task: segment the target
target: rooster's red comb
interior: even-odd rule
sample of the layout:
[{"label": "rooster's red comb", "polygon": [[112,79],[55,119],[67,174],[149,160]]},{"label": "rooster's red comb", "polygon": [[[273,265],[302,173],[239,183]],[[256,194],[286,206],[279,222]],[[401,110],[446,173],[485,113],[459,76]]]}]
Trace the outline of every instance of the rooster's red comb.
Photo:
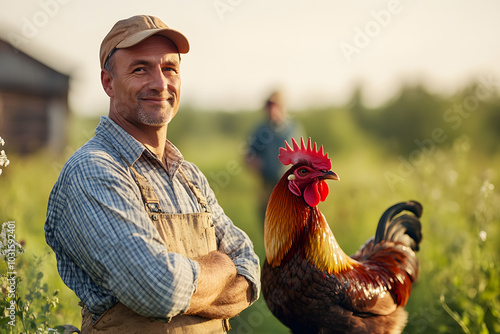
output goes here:
[{"label": "rooster's red comb", "polygon": [[305,160],[311,163],[313,167],[319,170],[331,170],[331,161],[328,157],[328,154],[323,154],[323,145],[317,150],[317,145],[318,144],[314,143],[314,147],[311,146],[311,139],[309,136],[308,144],[306,148],[303,137],[301,137],[301,146],[299,146],[293,137],[292,140],[293,150],[285,140],[286,148],[279,148],[279,159],[283,165],[296,164],[301,160]]}]

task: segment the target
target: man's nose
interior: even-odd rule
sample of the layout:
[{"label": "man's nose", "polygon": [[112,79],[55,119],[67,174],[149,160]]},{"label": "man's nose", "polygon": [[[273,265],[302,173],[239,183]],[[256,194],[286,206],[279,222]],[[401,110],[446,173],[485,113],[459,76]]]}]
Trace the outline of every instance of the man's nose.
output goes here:
[{"label": "man's nose", "polygon": [[150,88],[152,89],[160,92],[168,90],[169,80],[165,75],[162,70],[161,68],[157,68],[151,73],[150,84]]}]

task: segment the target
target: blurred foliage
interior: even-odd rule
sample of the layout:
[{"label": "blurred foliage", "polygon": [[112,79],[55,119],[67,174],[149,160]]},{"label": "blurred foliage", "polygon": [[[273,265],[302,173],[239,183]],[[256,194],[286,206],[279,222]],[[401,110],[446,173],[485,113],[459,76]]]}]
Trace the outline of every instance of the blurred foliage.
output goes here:
[{"label": "blurred foliage", "polygon": [[387,151],[391,153],[409,154],[419,146],[418,142],[435,139],[433,133],[437,129],[441,129],[446,142],[442,147],[447,147],[457,138],[467,133],[474,142],[475,147],[486,153],[498,153],[500,137],[500,98],[497,92],[496,84],[483,79],[450,97],[445,97],[430,93],[425,87],[419,85],[403,87],[398,95],[382,106],[375,108],[367,108],[363,103],[362,89],[357,89],[353,95],[349,107],[353,116],[360,128],[370,134],[384,145]]},{"label": "blurred foliage", "polygon": [[[49,284],[43,281],[44,273],[41,268],[44,256],[34,256],[31,260],[23,256],[25,249],[12,237],[16,234],[15,221],[2,224],[2,238],[4,242],[0,242],[1,246],[2,260],[0,264],[0,282],[2,293],[5,297],[0,300],[0,313],[3,317],[0,321],[0,327],[3,333],[15,334],[20,333],[34,333],[38,334],[55,333],[63,333],[65,328],[53,325],[56,321],[55,310],[59,303],[58,295],[60,290],[49,291]],[[11,225],[10,229],[5,227]]]},{"label": "blurred foliage", "polygon": [[[333,170],[339,174],[342,181],[330,183],[330,196],[320,207],[343,249],[352,254],[373,234],[380,215],[389,206],[399,201],[413,199],[420,201],[425,206],[422,220],[424,237],[419,254],[420,273],[407,307],[410,319],[404,333],[500,333],[500,152],[500,100],[486,79],[473,84],[452,96],[446,97],[431,93],[421,86],[407,86],[395,97],[382,106],[369,108],[363,104],[362,90],[358,90],[347,105],[290,112],[290,117],[303,125],[306,133],[325,148],[332,160]],[[264,256],[262,224],[258,211],[259,180],[245,165],[244,156],[253,127],[264,116],[262,111],[244,112],[199,111],[184,105],[169,127],[168,137],[183,153],[186,159],[197,164],[205,174],[228,216],[249,235],[261,260]],[[99,119],[74,117],[71,124],[71,141],[62,157],[51,156],[42,152],[34,156],[21,158],[7,150],[11,164],[0,177],[0,219],[16,221],[18,238],[25,241],[26,259],[50,251],[44,240],[43,225],[48,195],[65,160],[92,135]],[[57,307],[48,309],[57,324],[69,323],[80,327],[80,311],[74,293],[64,286],[57,273],[54,256],[52,252],[37,269],[20,265],[20,291],[27,291],[35,282],[42,290],[40,305],[44,304],[53,291],[59,290]],[[287,329],[272,316],[262,298],[232,321],[233,333],[288,333]],[[44,273],[37,283],[38,276],[30,274],[29,270]]]}]

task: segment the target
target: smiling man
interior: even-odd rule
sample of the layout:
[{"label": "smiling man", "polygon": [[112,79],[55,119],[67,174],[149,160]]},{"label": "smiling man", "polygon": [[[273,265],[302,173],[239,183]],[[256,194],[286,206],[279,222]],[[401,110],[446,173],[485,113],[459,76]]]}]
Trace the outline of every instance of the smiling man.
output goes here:
[{"label": "smiling man", "polygon": [[184,160],[177,148],[166,139],[168,126],[179,107],[181,81],[180,72],[180,54],[189,52],[189,43],[183,34],[169,28],[160,19],[150,16],[135,16],[116,23],[100,45],[101,83],[110,100],[109,117],[102,117],[94,137],[76,152],[65,165],[50,195],[45,226],[46,240],[56,254],[58,270],[63,280],[82,301],[82,333],[219,333],[229,330],[228,319],[236,315],[257,299],[260,291],[258,258],[247,235],[233,224],[220,207],[205,177],[195,165]]}]

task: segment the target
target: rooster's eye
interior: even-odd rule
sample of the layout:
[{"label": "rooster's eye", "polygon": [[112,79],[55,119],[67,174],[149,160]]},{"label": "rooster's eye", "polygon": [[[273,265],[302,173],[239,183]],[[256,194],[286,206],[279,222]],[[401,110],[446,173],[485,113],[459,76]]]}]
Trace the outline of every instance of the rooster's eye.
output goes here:
[{"label": "rooster's eye", "polygon": [[300,168],[298,172],[300,176],[304,176],[308,174],[308,173],[307,169],[303,168],[301,170]]}]

